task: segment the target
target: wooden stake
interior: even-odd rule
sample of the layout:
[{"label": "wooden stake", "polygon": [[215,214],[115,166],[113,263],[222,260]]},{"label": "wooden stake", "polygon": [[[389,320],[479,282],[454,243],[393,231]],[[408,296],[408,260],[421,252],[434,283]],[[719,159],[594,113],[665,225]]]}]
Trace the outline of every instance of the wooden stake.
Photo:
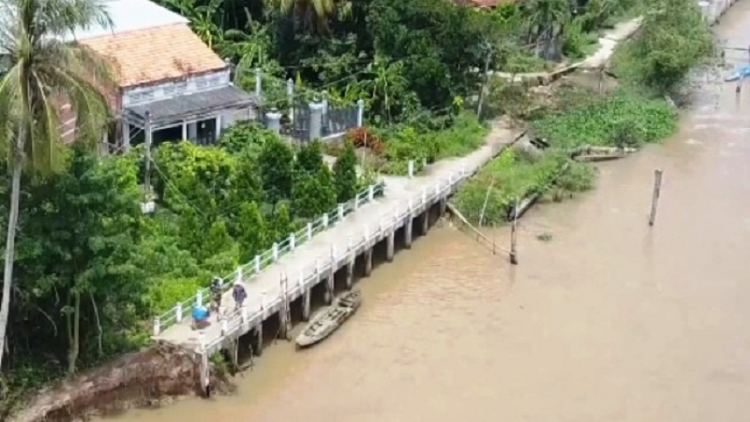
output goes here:
[{"label": "wooden stake", "polygon": [[653,226],[655,221],[657,211],[658,201],[660,195],[660,191],[662,180],[663,171],[659,169],[655,169],[655,178],[653,192],[651,210],[649,221],[649,226]]},{"label": "wooden stake", "polygon": [[517,251],[516,247],[517,239],[517,230],[518,208],[518,199],[515,200],[514,207],[514,218],[512,222],[511,231],[511,237],[510,258],[510,262],[513,266],[518,264],[517,257]]}]

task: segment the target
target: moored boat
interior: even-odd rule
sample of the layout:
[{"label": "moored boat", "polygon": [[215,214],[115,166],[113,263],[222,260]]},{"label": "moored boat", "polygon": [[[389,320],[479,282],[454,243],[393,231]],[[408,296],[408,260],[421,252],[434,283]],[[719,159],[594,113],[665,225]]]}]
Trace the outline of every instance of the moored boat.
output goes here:
[{"label": "moored boat", "polygon": [[328,337],[346,321],[359,307],[361,303],[361,293],[358,291],[350,291],[338,297],[332,305],[323,309],[314,316],[296,339],[296,344],[301,348],[308,347],[318,343]]}]

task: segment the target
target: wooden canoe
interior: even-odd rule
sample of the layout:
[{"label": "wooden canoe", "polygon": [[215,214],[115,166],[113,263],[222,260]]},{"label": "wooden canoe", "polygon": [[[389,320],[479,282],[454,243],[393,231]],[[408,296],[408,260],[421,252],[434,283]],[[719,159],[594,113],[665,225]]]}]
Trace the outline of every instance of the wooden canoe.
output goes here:
[{"label": "wooden canoe", "polygon": [[337,329],[358,309],[361,304],[361,293],[358,291],[352,291],[344,294],[335,300],[334,304],[323,309],[314,316],[308,323],[300,334],[296,339],[296,344],[301,348],[308,347],[318,343],[328,337]]}]

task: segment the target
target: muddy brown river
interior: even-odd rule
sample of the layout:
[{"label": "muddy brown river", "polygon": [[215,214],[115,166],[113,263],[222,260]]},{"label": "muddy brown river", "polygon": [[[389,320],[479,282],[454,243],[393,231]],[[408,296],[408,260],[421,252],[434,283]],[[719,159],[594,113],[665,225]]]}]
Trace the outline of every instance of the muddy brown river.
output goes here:
[{"label": "muddy brown river", "polygon": [[[679,134],[663,145],[651,147],[625,160],[603,164],[597,189],[572,201],[535,208],[522,220],[519,243],[519,266],[509,266],[506,256],[495,256],[461,232],[447,226],[416,240],[411,251],[399,251],[393,263],[380,265],[361,285],[366,299],[359,313],[329,340],[304,353],[296,353],[290,343],[280,342],[268,348],[252,370],[239,377],[237,395],[209,400],[188,399],[158,410],[131,411],[114,418],[119,422],[255,421],[468,422],[524,421],[743,422],[750,420],[750,85],[738,101],[732,83],[707,86],[693,110],[685,113]],[[715,30],[734,44],[747,45],[750,40],[750,1],[739,1]],[[664,181],[655,228],[647,224],[655,168],[664,170]],[[498,242],[507,244],[507,231],[497,232]],[[542,232],[553,235],[549,242],[536,239]]]}]

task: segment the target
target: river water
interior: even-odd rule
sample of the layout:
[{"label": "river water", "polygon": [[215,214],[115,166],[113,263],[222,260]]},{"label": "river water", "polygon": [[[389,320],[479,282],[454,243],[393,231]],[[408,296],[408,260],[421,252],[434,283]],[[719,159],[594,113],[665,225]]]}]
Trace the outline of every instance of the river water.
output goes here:
[{"label": "river water", "polygon": [[[505,256],[493,255],[470,238],[450,227],[433,229],[427,237],[417,239],[411,250],[399,252],[393,263],[380,265],[361,285],[366,297],[362,310],[324,344],[299,354],[286,342],[269,347],[256,366],[239,379],[238,395],[208,400],[190,399],[156,410],[128,412],[115,418],[120,422],[251,421],[469,422],[524,421],[745,422],[750,416],[750,141],[750,86],[738,102],[732,84],[707,85],[693,110],[685,113],[679,134],[662,146],[653,146],[627,159],[602,165],[597,189],[574,200],[533,209],[521,223],[518,266],[509,265]],[[750,38],[750,1],[740,1],[715,30],[731,44],[747,45]],[[655,168],[664,170],[664,181],[655,228],[647,224]],[[507,231],[497,231],[497,242],[507,244]],[[536,239],[542,233],[552,234],[549,242]]]}]

